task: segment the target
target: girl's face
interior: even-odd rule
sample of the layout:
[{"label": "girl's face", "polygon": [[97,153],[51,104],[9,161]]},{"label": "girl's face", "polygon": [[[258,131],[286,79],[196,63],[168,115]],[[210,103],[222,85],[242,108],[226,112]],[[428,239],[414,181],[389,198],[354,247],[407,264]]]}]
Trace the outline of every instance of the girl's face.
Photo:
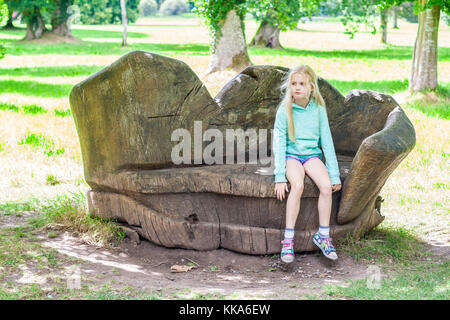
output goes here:
[{"label": "girl's face", "polygon": [[301,73],[296,73],[292,75],[290,85],[291,93],[295,101],[307,101],[309,100],[312,89],[312,85],[311,85],[309,77]]}]

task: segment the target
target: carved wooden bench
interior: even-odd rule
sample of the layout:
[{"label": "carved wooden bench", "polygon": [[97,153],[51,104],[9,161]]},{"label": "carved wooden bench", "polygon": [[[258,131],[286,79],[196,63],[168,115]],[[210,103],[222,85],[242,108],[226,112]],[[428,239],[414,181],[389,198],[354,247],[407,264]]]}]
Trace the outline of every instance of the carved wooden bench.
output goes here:
[{"label": "carved wooden bench", "polygon": [[[184,62],[151,53],[134,51],[75,86],[70,95],[70,102],[81,146],[86,180],[92,189],[88,193],[88,209],[99,217],[114,218],[127,223],[143,237],[161,246],[208,250],[221,247],[240,252],[252,254],[279,253],[285,221],[285,202],[277,202],[274,190],[274,177],[267,166],[246,163],[208,165],[200,162],[175,166],[170,155],[176,142],[171,141],[173,131],[182,127],[195,136],[194,121],[202,121],[202,131],[214,128],[225,135],[227,129],[272,129],[276,110],[280,99],[279,86],[287,68],[268,66],[255,66],[247,68],[228,83],[217,96],[213,99],[193,71]],[[345,98],[325,80],[319,79],[319,86],[327,105],[327,111],[339,164],[343,189],[333,195],[331,234],[334,239],[350,234],[359,237],[382,221],[379,193],[389,176],[415,144],[415,131],[405,114],[392,97],[375,92],[354,90]],[[307,176],[302,201],[296,226],[295,251],[316,250],[311,239],[318,226],[317,202],[319,190]],[[264,141],[257,142],[262,145],[271,146],[271,135]],[[202,141],[202,148],[206,147],[209,142]],[[199,159],[192,150],[192,159]]]}]

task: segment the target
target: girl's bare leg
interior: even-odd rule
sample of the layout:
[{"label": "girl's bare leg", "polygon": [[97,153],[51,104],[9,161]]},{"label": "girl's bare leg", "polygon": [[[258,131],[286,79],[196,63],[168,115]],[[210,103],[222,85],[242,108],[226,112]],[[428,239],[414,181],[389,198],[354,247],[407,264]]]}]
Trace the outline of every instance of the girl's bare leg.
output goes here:
[{"label": "girl's bare leg", "polygon": [[304,164],[304,169],[306,174],[312,179],[319,189],[320,193],[318,203],[319,221],[319,225],[324,227],[329,226],[330,222],[331,211],[332,203],[332,189],[331,182],[329,177],[328,172],[323,162],[319,159],[311,159]]},{"label": "girl's bare leg", "polygon": [[289,182],[291,187],[289,191],[289,195],[287,199],[286,210],[286,228],[294,229],[297,217],[299,212],[300,206],[301,197],[303,192],[304,186],[304,181],[305,171],[302,165],[296,160],[292,159],[288,159],[286,162],[286,176]]}]

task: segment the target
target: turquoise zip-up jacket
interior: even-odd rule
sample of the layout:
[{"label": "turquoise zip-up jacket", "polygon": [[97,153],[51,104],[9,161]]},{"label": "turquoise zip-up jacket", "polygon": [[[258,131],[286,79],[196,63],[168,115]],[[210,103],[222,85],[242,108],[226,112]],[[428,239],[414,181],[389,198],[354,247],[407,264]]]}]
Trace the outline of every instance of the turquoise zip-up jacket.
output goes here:
[{"label": "turquoise zip-up jacket", "polygon": [[[326,162],[326,166],[332,185],[337,184],[341,184],[339,169],[326,111],[324,107],[319,107],[313,97],[305,108],[293,103],[292,113],[297,144],[293,143],[288,136],[288,121],[285,108],[284,106],[280,106],[277,111],[274,126],[274,131],[272,151],[274,154],[274,168],[275,182],[287,182],[286,176],[285,159],[285,155],[292,155],[300,157],[307,157],[316,155],[322,157],[322,149]],[[319,115],[320,117],[320,129],[319,126]]]}]

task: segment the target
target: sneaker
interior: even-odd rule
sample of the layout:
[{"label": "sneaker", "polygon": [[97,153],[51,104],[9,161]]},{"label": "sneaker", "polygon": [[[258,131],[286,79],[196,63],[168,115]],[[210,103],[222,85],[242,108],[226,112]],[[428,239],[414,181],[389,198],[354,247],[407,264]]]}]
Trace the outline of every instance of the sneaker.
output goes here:
[{"label": "sneaker", "polygon": [[333,238],[321,238],[318,232],[313,236],[313,242],[320,248],[324,255],[326,257],[332,260],[336,260],[338,257],[336,253],[336,249],[334,247],[331,242]]},{"label": "sneaker", "polygon": [[282,245],[281,258],[282,262],[286,263],[290,263],[294,261],[294,244],[293,240],[285,240],[281,242],[283,246]]}]

